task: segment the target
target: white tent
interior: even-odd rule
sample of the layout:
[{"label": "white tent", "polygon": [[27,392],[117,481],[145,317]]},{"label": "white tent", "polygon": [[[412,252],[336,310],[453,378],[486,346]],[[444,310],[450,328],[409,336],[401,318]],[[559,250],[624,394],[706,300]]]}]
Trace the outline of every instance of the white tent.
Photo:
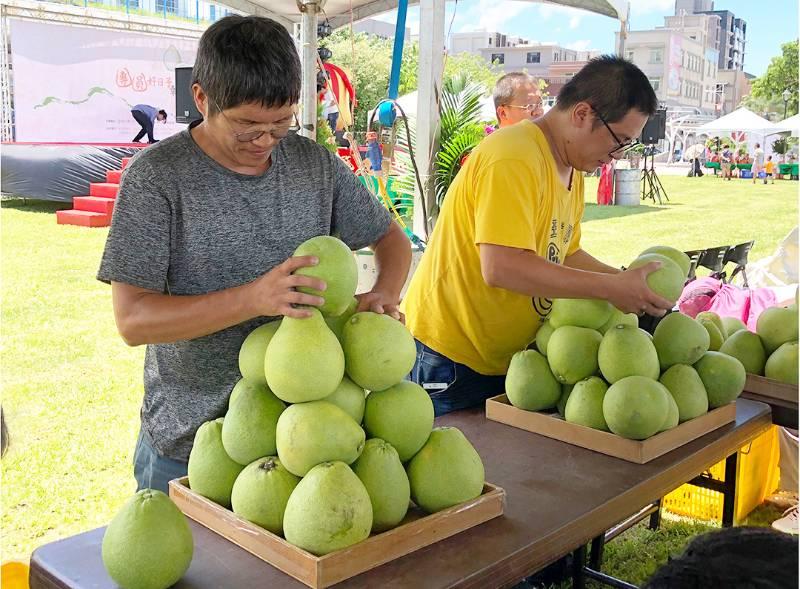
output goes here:
[{"label": "white tent", "polygon": [[715,135],[728,134],[738,132],[746,132],[759,135],[765,137],[768,135],[780,132],[773,123],[761,117],[744,107],[741,107],[733,112],[720,118],[702,125],[696,129],[696,133],[700,134]]},{"label": "white tent", "polygon": [[800,114],[797,114],[782,121],[775,124],[776,132],[790,132],[793,137],[797,137],[800,136]]}]

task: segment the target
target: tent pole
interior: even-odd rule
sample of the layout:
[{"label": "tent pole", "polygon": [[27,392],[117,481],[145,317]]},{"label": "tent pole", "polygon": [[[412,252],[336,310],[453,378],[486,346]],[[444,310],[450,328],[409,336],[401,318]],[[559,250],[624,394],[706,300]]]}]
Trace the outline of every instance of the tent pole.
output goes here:
[{"label": "tent pole", "polygon": [[320,6],[315,2],[306,2],[298,1],[298,6],[301,11],[301,50],[302,72],[301,103],[301,125],[300,134],[316,141],[317,107],[316,84],[317,60],[317,14]]}]

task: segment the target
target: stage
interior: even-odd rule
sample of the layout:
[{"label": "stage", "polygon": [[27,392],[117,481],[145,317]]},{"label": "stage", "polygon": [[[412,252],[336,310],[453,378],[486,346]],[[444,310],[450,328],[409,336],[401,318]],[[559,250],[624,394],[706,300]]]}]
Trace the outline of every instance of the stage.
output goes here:
[{"label": "stage", "polygon": [[148,144],[130,143],[43,143],[9,142],[0,146],[0,167],[1,173],[0,190],[6,196],[72,203],[73,197],[89,195],[89,183],[106,182],[106,173],[110,170],[119,170],[122,166],[122,158],[133,156]]}]

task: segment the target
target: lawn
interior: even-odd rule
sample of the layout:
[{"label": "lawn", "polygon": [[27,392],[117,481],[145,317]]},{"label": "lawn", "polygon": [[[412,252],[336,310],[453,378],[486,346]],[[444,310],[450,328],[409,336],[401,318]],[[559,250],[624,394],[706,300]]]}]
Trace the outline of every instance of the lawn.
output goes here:
[{"label": "lawn", "polygon": [[[108,230],[56,226],[54,211],[65,204],[4,201],[1,218],[3,361],[2,402],[11,437],[11,448],[2,461],[2,559],[27,559],[36,546],[105,524],[135,488],[131,464],[142,394],[143,348],[127,348],[115,331],[109,287],[94,279]],[[769,255],[797,221],[797,183],[788,181],[766,186],[740,182],[725,183],[713,177],[691,178],[664,176],[662,180],[671,201],[660,206],[604,207],[588,204],[583,227],[584,249],[612,264],[626,264],[648,246],[662,242],[686,250],[756,240],[750,260]],[[609,545],[605,570],[617,573],[636,583],[644,579],[655,562],[663,562],[706,525],[667,520],[657,533],[640,528]],[[597,179],[587,179],[588,203],[594,202]]]}]

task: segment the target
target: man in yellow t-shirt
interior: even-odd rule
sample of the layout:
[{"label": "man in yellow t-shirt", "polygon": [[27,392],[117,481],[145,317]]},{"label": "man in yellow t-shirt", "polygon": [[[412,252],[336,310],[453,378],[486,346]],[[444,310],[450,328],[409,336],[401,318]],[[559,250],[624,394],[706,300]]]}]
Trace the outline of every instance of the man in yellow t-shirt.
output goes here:
[{"label": "man in yellow t-shirt", "polygon": [[425,253],[409,287],[404,303],[407,324],[417,340],[417,361],[410,376],[430,393],[437,415],[483,403],[486,398],[501,393],[511,356],[531,343],[554,298],[604,298],[623,311],[661,316],[674,305],[648,289],[645,276],[659,267],[657,263],[622,272],[599,261],[581,249],[581,219],[584,208],[582,171],[590,171],[626,153],[659,103],[646,76],[633,63],[608,55],[591,61],[561,89],[556,106],[536,121],[524,121],[491,134],[474,150],[448,190],[437,224]]}]

